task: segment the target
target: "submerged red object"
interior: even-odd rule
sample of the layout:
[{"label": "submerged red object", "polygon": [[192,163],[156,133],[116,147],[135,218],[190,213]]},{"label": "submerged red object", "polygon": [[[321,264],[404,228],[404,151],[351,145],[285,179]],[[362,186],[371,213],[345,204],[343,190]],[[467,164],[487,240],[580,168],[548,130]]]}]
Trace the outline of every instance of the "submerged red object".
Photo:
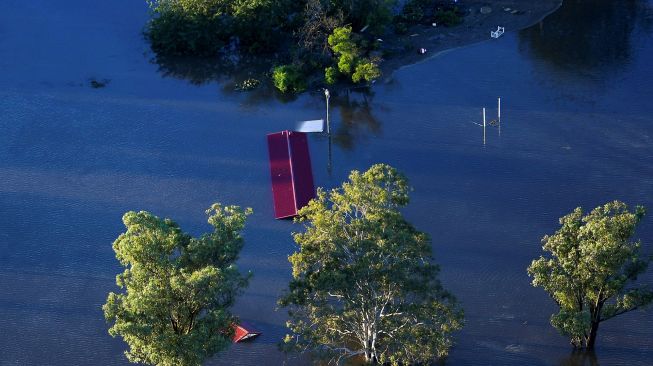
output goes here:
[{"label": "submerged red object", "polygon": [[257,331],[250,325],[242,322],[238,324],[234,323],[232,326],[234,330],[233,342],[236,343],[257,337],[257,336],[261,335],[261,332]]},{"label": "submerged red object", "polygon": [[309,151],[306,134],[300,132],[283,131],[267,135],[270,163],[270,167],[274,204],[275,218],[279,219],[292,217],[297,215],[298,210],[305,206],[309,201],[315,197],[315,192]]}]

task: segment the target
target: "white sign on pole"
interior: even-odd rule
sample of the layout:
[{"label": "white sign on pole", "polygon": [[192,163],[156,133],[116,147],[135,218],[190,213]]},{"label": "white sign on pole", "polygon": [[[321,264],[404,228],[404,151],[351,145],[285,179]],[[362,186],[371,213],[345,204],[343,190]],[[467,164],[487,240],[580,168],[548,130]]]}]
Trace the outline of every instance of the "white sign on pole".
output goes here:
[{"label": "white sign on pole", "polygon": [[302,132],[311,133],[318,132],[320,133],[324,131],[324,122],[323,118],[318,120],[314,120],[302,121],[298,123],[296,129],[294,130],[298,132]]}]

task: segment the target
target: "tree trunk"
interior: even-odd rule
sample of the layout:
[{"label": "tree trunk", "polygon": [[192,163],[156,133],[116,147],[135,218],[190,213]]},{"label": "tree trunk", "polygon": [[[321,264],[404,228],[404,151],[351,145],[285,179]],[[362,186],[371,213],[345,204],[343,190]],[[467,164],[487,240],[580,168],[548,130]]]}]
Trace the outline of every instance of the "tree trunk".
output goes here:
[{"label": "tree trunk", "polygon": [[591,324],[590,332],[586,342],[586,349],[589,351],[593,350],[594,348],[595,343],[599,326],[599,322],[597,321],[592,321]]},{"label": "tree trunk", "polygon": [[373,365],[376,365],[378,362],[376,355],[376,353],[372,346],[372,342],[373,341],[369,340],[365,342],[365,351],[364,349],[365,359],[366,363]]},{"label": "tree trunk", "polygon": [[371,341],[369,340],[368,339],[365,343],[365,351],[364,349],[365,359],[366,363],[371,363],[372,361],[372,354],[370,344],[371,346]]}]

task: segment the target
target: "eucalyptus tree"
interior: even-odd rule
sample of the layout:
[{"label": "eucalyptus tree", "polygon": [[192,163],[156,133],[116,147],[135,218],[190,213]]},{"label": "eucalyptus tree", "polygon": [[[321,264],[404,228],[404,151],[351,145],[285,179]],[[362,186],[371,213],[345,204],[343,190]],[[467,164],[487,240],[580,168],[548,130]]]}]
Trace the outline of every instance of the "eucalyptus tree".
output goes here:
[{"label": "eucalyptus tree", "polygon": [[363,173],[354,170],[342,186],[327,193],[320,189],[316,198],[300,211],[298,221],[305,224],[305,232],[293,235],[300,249],[289,257],[292,267],[292,278],[288,291],[279,301],[280,305],[288,308],[290,319],[287,324],[290,332],[286,337],[283,346],[286,351],[311,352],[319,357],[338,362],[354,357],[364,358],[367,362],[399,364],[427,363],[446,355],[453,343],[452,333],[462,327],[463,313],[450,293],[445,290],[438,279],[439,268],[432,260],[431,242],[428,235],[415,229],[400,213],[400,209],[409,203],[408,183],[405,177],[388,165],[378,164]]},{"label": "eucalyptus tree", "polygon": [[129,361],[157,365],[200,365],[205,359],[230,345],[231,327],[234,319],[228,311],[236,297],[247,284],[249,275],[242,276],[234,264],[243,245],[243,240],[240,233],[244,227],[246,216],[252,213],[250,209],[243,210],[236,206],[222,206],[214,203],[206,212],[213,231],[196,238],[184,233],[176,223],[169,219],[162,219],[147,212],[128,212],[122,217],[126,229],[113,244],[116,257],[125,269],[116,279],[117,284],[123,291],[116,293],[111,292],[103,308],[105,317],[110,324],[109,333],[113,336],[120,336],[130,347],[125,353]]},{"label": "eucalyptus tree", "polygon": [[552,236],[546,236],[542,239],[543,250],[550,254],[533,261],[528,270],[533,286],[542,287],[555,301],[560,308],[559,312],[551,316],[551,324],[563,334],[569,336],[572,345],[576,348],[594,349],[600,323],[649,304],[653,299],[653,292],[645,286],[633,285],[638,276],[646,271],[652,257],[642,257],[640,251],[641,243],[630,241],[637,225],[645,214],[644,208],[639,206],[631,213],[623,202],[615,201],[596,208],[586,215],[580,207],[559,219],[561,226]]}]

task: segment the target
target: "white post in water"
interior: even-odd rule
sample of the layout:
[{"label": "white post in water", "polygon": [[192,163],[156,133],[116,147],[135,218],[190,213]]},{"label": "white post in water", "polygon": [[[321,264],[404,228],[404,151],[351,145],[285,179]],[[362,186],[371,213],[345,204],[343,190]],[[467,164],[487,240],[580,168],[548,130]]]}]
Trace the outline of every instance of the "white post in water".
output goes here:
[{"label": "white post in water", "polygon": [[486,110],[487,109],[483,108],[483,143],[485,146],[486,142]]},{"label": "white post in water", "polygon": [[325,89],[324,92],[326,100],[326,115],[327,133],[330,137],[330,130],[329,111],[329,102],[330,94],[328,89]]},{"label": "white post in water", "polygon": [[330,177],[332,170],[332,143],[330,131],[329,108],[329,104],[330,94],[328,89],[324,89],[324,93],[326,100],[326,118],[328,141],[328,155],[327,170]]},{"label": "white post in water", "polygon": [[500,137],[501,133],[501,99],[502,98],[498,97],[498,116],[497,114],[498,119],[499,135]]}]

